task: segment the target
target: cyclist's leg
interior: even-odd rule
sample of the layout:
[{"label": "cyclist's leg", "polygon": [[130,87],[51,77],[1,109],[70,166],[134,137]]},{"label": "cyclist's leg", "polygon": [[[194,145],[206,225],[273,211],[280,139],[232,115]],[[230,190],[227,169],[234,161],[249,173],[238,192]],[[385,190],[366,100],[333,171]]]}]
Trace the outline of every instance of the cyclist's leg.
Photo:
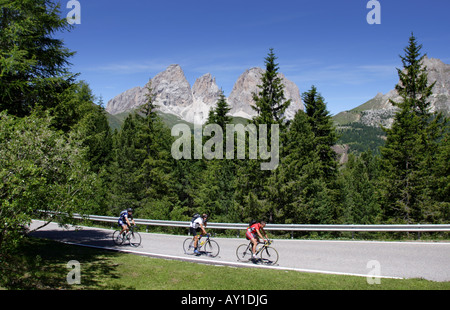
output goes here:
[{"label": "cyclist's leg", "polygon": [[128,230],[128,225],[126,224],[122,224],[122,229],[120,234],[126,233],[125,234],[127,233],[129,229]]},{"label": "cyclist's leg", "polygon": [[246,235],[246,239],[251,241],[250,242],[252,243],[252,256],[255,257],[256,250],[257,244],[258,243],[256,238],[258,237],[250,231],[248,230],[247,229]]},{"label": "cyclist's leg", "polygon": [[257,245],[259,241],[259,240],[256,236],[254,239],[253,237],[250,241],[252,242],[252,254],[253,258],[256,258],[256,251]]},{"label": "cyclist's leg", "polygon": [[118,221],[118,225],[120,226],[121,229],[120,234],[121,236],[124,231],[124,224],[122,220],[120,218]]},{"label": "cyclist's leg", "polygon": [[199,236],[197,235],[196,235],[193,237],[194,241],[194,248],[197,249],[198,247]]},{"label": "cyclist's leg", "polygon": [[197,253],[198,243],[198,238],[197,229],[196,229],[192,227],[190,228],[190,232],[193,236],[194,246],[194,253]]}]

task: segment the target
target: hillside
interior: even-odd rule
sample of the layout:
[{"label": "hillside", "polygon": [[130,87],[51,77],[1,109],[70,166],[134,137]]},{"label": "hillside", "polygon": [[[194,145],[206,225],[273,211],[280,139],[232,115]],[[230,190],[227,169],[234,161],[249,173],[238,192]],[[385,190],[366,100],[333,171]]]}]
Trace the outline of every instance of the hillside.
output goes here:
[{"label": "hillside", "polygon": [[[384,126],[389,128],[392,124],[394,115],[397,110],[389,101],[399,102],[401,99],[395,89],[390,91],[386,94],[378,93],[375,97],[359,106],[350,110],[341,112],[333,117],[334,121],[337,126],[347,125],[355,122],[363,124],[367,126],[376,127]],[[450,65],[444,63],[439,59],[424,57],[423,64],[426,68],[429,83],[435,83],[430,101],[431,111],[439,111],[445,114],[450,114]]]}]

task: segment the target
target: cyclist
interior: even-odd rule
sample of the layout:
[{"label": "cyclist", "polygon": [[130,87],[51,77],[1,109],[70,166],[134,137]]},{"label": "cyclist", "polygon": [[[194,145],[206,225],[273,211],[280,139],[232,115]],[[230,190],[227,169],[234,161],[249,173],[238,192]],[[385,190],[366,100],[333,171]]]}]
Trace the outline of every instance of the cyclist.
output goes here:
[{"label": "cyclist", "polygon": [[[132,208],[128,208],[128,209],[121,212],[118,221],[119,226],[123,227],[122,228],[120,235],[129,231],[129,227],[130,227],[132,222],[133,225],[135,225],[135,223],[132,215],[133,211],[133,209]],[[130,222],[131,219],[131,223]]]},{"label": "cyclist", "polygon": [[[256,248],[259,241],[259,238],[263,239],[267,241],[268,239],[267,235],[264,229],[265,225],[266,227],[266,222],[264,221],[259,221],[261,222],[252,223],[248,228],[246,234],[246,238],[251,241],[253,245],[252,250],[252,255],[253,259],[256,259]],[[264,234],[265,238],[263,237],[262,233]]]},{"label": "cyclist", "polygon": [[[204,214],[200,216],[194,216],[194,217],[191,222],[190,227],[190,232],[193,236],[194,242],[194,253],[198,255],[200,254],[200,253],[197,248],[198,248],[198,243],[202,236],[202,235],[206,235],[207,233],[205,229],[208,216],[207,214]],[[198,232],[201,232],[201,235],[197,235]]]}]

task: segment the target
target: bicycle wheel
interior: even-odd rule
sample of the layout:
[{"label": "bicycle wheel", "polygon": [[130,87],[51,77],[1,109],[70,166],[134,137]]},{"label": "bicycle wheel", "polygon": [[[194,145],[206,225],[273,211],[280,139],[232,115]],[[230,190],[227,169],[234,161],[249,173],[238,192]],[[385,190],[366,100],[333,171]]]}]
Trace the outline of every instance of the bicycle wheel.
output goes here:
[{"label": "bicycle wheel", "polygon": [[268,265],[272,265],[276,264],[279,258],[279,255],[276,249],[268,246],[269,247],[265,247],[261,252],[261,258],[263,263]]},{"label": "bicycle wheel", "polygon": [[252,257],[252,253],[251,248],[252,247],[247,244],[242,244],[237,248],[236,253],[238,260],[242,262],[248,262]]},{"label": "bicycle wheel", "polygon": [[183,247],[185,254],[192,255],[194,254],[194,242],[192,238],[188,238],[184,240]]},{"label": "bicycle wheel", "polygon": [[136,247],[140,246],[141,242],[141,237],[139,233],[137,232],[131,232],[128,234],[128,238],[130,242],[130,245]]},{"label": "bicycle wheel", "polygon": [[217,242],[213,240],[209,240],[203,245],[203,249],[202,249],[204,253],[211,257],[215,257],[219,254],[220,248]]},{"label": "bicycle wheel", "polygon": [[123,241],[123,237],[121,233],[120,235],[120,230],[115,230],[117,231],[114,231],[112,238],[115,244],[118,245],[122,245],[124,240]]}]

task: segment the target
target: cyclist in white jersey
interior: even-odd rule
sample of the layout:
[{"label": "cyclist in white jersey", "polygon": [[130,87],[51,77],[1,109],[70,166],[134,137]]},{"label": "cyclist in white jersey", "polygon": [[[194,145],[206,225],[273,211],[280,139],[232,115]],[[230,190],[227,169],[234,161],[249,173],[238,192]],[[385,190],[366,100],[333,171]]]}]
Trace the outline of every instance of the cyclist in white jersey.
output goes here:
[{"label": "cyclist in white jersey", "polygon": [[[194,242],[194,253],[196,254],[200,254],[198,250],[197,251],[198,246],[198,242],[202,235],[206,235],[207,233],[205,229],[208,216],[206,215],[208,214],[202,214],[204,215],[200,216],[191,222],[190,227],[190,232],[193,236]],[[196,233],[201,232],[200,236]]]}]

